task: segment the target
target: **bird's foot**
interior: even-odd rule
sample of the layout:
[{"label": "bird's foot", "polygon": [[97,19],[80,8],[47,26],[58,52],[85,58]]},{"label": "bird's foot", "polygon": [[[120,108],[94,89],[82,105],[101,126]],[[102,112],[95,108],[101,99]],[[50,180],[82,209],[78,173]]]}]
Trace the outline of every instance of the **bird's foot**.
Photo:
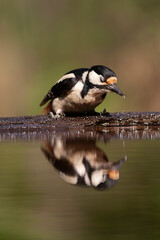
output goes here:
[{"label": "bird's foot", "polygon": [[100,111],[100,116],[107,116],[108,117],[112,115],[110,113],[105,110],[107,109],[104,109],[101,113]]},{"label": "bird's foot", "polygon": [[54,114],[53,112],[50,112],[48,113],[50,117],[57,120],[65,116],[66,115],[62,112]]}]

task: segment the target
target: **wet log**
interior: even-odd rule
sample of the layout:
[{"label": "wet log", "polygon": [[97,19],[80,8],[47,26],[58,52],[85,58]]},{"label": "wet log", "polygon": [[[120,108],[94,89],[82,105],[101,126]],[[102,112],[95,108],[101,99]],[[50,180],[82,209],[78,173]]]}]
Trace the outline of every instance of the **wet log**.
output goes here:
[{"label": "wet log", "polygon": [[125,113],[112,113],[108,116],[85,116],[67,117],[63,117],[59,119],[54,119],[49,116],[45,115],[29,116],[14,117],[10,117],[0,118],[0,132],[5,131],[27,131],[52,130],[57,131],[72,130],[88,129],[94,128],[98,129],[102,128],[105,129],[111,127],[130,127],[139,126],[137,127],[144,126],[160,126],[160,112],[129,112]]}]

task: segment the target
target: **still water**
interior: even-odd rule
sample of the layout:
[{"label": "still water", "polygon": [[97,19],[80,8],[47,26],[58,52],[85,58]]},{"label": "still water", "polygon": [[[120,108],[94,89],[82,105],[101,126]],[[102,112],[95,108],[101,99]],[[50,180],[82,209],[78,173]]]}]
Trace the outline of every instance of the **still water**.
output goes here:
[{"label": "still water", "polygon": [[64,239],[108,239],[112,240],[123,239],[160,239],[160,134],[159,129],[136,130],[132,129],[122,130],[117,130],[94,131],[71,133],[42,132],[22,133],[0,133],[0,239],[24,239],[28,240],[35,239],[42,239],[46,240],[55,239],[59,240]]}]

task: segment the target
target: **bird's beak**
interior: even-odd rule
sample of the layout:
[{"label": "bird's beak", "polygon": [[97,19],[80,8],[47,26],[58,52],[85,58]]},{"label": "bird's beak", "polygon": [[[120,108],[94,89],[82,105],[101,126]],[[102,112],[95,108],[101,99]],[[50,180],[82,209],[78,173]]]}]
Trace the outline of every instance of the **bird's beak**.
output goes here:
[{"label": "bird's beak", "polygon": [[120,89],[119,89],[115,83],[114,84],[110,84],[106,87],[112,92],[114,92],[121,96],[125,96],[126,95],[122,93]]},{"label": "bird's beak", "polygon": [[115,77],[111,77],[109,78],[108,78],[106,82],[107,84],[107,89],[111,91],[112,92],[114,92],[121,96],[124,96],[125,98],[125,94],[123,94],[119,88],[118,88],[116,84],[117,82],[117,78]]},{"label": "bird's beak", "polygon": [[119,178],[119,170],[121,166],[122,166],[125,161],[127,161],[127,156],[125,156],[125,157],[114,163],[109,171],[109,173],[108,173],[110,178],[114,180],[118,180]]}]

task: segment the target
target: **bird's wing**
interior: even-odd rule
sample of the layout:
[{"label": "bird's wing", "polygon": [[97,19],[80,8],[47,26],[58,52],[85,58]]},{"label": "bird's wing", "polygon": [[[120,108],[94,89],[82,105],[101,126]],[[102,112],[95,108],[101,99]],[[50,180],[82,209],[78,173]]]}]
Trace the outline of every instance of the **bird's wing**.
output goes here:
[{"label": "bird's wing", "polygon": [[[82,74],[88,69],[76,69],[71,72],[67,73],[51,88],[40,104],[40,106],[44,105],[46,103],[50,100],[59,97],[63,97],[67,95],[76,84],[78,81],[82,81]],[[81,70],[81,75],[80,73]]]},{"label": "bird's wing", "polygon": [[51,88],[40,104],[41,107],[43,105],[50,100],[58,97],[62,97],[68,94],[74,86],[79,80],[80,79],[74,78],[65,78],[67,79],[60,80]]}]

